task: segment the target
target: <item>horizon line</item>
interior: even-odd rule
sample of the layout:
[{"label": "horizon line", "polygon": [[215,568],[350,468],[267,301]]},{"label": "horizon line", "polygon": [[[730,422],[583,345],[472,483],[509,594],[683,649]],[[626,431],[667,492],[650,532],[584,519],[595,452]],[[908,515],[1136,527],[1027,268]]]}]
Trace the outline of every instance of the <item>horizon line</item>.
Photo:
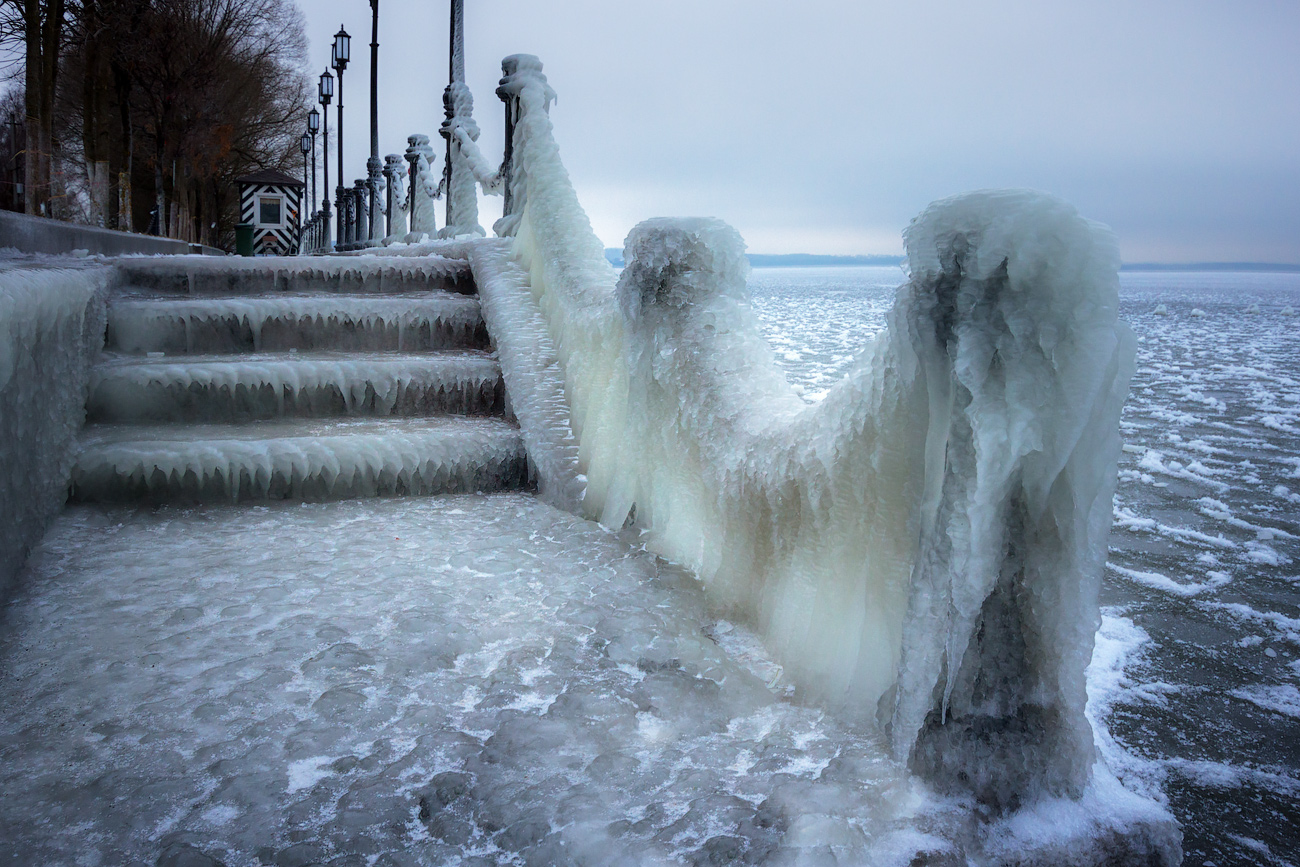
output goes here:
[{"label": "horizon line", "polygon": [[[752,267],[880,266],[903,265],[906,261],[906,256],[893,254],[858,254],[852,255],[801,253],[745,253]],[[1289,263],[1242,261],[1203,261],[1199,262],[1122,262],[1121,271],[1246,271],[1291,273],[1300,271],[1300,263]],[[622,248],[609,247],[605,250],[606,258],[613,264],[620,267],[623,263]]]}]

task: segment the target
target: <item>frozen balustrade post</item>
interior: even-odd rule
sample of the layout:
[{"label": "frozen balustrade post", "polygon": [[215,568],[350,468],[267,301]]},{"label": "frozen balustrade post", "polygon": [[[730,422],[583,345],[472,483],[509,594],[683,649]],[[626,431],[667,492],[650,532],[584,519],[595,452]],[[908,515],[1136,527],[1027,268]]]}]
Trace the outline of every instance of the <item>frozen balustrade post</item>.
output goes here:
[{"label": "frozen balustrade post", "polygon": [[922,495],[917,516],[918,536],[892,721],[893,748],[919,772],[948,787],[972,787],[983,802],[1013,808],[1027,791],[1077,795],[1089,778],[1094,758],[1092,732],[1084,716],[1085,674],[1099,620],[1098,593],[1107,550],[1120,444],[1118,421],[1133,367],[1136,339],[1117,318],[1119,252],[1110,230],[1082,219],[1069,205],[1039,193],[1004,191],[969,194],[932,204],[904,233],[912,278],[900,294],[893,329],[906,333],[917,361],[916,388],[928,406]]},{"label": "frozen balustrade post", "polygon": [[428,136],[416,134],[408,137],[408,147],[405,156],[411,167],[411,187],[408,193],[410,224],[409,241],[418,242],[422,236],[433,237],[437,235],[434,201],[437,194],[436,183],[433,178],[432,168],[433,152]]},{"label": "frozen balustrade post", "polygon": [[387,207],[387,235],[384,242],[391,243],[405,236],[407,232],[407,210],[409,201],[403,180],[406,171],[403,166],[403,156],[396,154],[390,154],[385,157],[384,173],[386,181]]},{"label": "frozen balustrade post", "polygon": [[355,179],[351,194],[355,228],[355,238],[354,247],[359,248],[366,246],[370,237],[370,231],[368,221],[368,205],[367,198],[369,191],[368,179]]},{"label": "frozen balustrade post", "polygon": [[444,166],[443,185],[446,196],[446,224],[440,232],[441,237],[455,237],[465,235],[485,236],[485,232],[478,222],[477,185],[472,158],[461,142],[461,137],[467,137],[472,143],[478,139],[480,131],[472,116],[473,98],[468,86],[462,81],[453,81],[446,89],[443,96],[446,116],[439,133],[447,140],[447,154]]},{"label": "frozen balustrade post", "polygon": [[543,111],[549,111],[550,102],[555,99],[555,93],[547,84],[541,60],[533,55],[517,54],[502,59],[503,75],[495,92],[505,105],[505,151],[500,173],[504,199],[502,218],[494,226],[494,232],[500,237],[509,237],[515,234],[525,201],[526,181],[521,174],[523,167],[515,160],[515,140],[522,109],[520,96],[525,86],[530,82],[542,97],[541,106]]},{"label": "frozen balustrade post", "polygon": [[442,187],[446,197],[446,223],[439,237],[474,235],[482,237],[486,234],[478,222],[476,183],[471,164],[458,139],[463,134],[474,142],[479,138],[479,130],[472,116],[473,98],[465,82],[463,0],[451,0],[449,39],[449,82],[443,94],[445,118],[439,132],[447,142]]}]

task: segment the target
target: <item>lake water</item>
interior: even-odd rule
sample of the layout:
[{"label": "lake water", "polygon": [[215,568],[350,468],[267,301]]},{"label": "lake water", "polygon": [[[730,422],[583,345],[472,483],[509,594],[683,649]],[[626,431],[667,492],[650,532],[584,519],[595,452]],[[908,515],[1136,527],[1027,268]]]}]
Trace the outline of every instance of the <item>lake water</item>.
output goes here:
[{"label": "lake water", "polygon": [[[1164,798],[1183,825],[1186,865],[1300,864],[1300,526],[1300,297],[1300,273],[1126,272],[1121,275],[1121,314],[1138,335],[1137,370],[1121,422],[1125,441],[1105,583],[1098,659],[1118,660],[1118,666],[1095,665],[1090,675],[1090,714],[1103,725],[1102,746],[1109,764],[1130,787]],[[840,377],[860,349],[881,328],[903,274],[899,268],[754,269],[750,284],[757,310],[779,359],[809,400],[817,400]]]}]

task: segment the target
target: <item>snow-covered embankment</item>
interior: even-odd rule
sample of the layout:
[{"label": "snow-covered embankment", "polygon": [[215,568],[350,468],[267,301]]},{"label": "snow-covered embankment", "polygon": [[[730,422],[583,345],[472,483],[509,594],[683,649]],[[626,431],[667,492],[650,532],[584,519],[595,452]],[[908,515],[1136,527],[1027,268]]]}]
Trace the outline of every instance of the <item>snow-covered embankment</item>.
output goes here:
[{"label": "snow-covered embankment", "polygon": [[66,499],[74,439],[83,421],[91,363],[102,347],[105,326],[104,292],[110,273],[108,268],[0,268],[0,605],[7,599],[14,577],[49,520]]}]

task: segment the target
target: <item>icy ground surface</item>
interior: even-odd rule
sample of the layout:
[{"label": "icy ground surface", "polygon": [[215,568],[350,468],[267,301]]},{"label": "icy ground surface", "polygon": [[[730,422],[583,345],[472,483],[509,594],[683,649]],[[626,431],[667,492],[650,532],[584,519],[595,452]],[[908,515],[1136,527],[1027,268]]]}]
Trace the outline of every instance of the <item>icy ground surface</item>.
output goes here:
[{"label": "icy ground surface", "polygon": [[938,844],[915,829],[942,826],[953,817],[900,780],[879,741],[787,700],[779,671],[745,631],[709,618],[697,582],[608,532],[521,494],[196,509],[68,508],[35,554],[0,634],[0,792],[0,858],[4,863],[89,864],[182,863],[190,845],[230,865],[560,863],[578,855],[600,864],[745,860],[769,863],[906,863],[915,851]]},{"label": "icy ground surface", "polygon": [[[1104,623],[1089,683],[1090,711],[1104,721],[1115,741],[1102,743],[1109,764],[1136,790],[1163,788],[1183,827],[1186,865],[1300,864],[1300,578],[1300,315],[1300,273],[1126,273],[1121,274],[1121,314],[1139,334],[1138,367],[1123,419],[1124,438],[1111,553],[1103,589]],[[792,381],[804,387],[806,400],[816,400],[837,380],[858,349],[878,330],[903,274],[896,268],[755,269],[749,283],[766,332]]]}]

